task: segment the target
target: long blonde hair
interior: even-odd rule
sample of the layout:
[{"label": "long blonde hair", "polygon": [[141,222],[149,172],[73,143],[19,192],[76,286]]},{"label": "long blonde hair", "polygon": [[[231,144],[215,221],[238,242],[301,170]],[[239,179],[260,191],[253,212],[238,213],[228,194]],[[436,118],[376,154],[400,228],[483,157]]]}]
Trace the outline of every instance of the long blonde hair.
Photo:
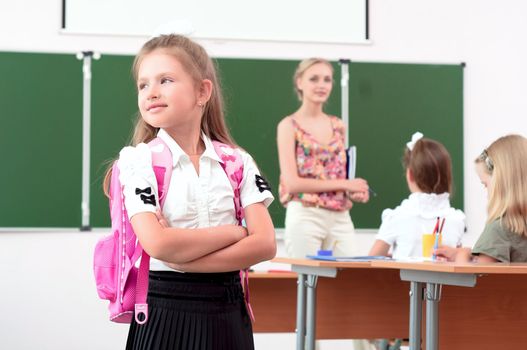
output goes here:
[{"label": "long blonde hair", "polygon": [[333,74],[333,67],[329,61],[325,59],[321,58],[309,58],[301,61],[298,65],[295,71],[293,78],[293,85],[299,101],[302,101],[303,97],[303,93],[297,86],[297,79],[301,77],[305,71],[314,65],[319,63],[326,64],[330,69]]},{"label": "long blonde hair", "polygon": [[[135,57],[132,69],[134,80],[137,80],[138,71],[143,59],[149,54],[157,50],[162,50],[166,53],[173,55],[181,64],[184,68],[186,72],[192,76],[196,85],[201,84],[202,80],[207,79],[212,82],[212,93],[210,98],[203,108],[203,113],[201,121],[201,130],[212,140],[216,140],[232,146],[236,146],[230,134],[225,122],[223,97],[221,92],[219,80],[215,65],[203,47],[188,38],[184,36],[171,34],[155,37],[146,42]],[[159,129],[152,126],[145,122],[138,111],[131,141],[131,145],[134,146],[142,142],[148,142],[155,138]],[[107,196],[111,177],[111,165],[105,175],[103,185],[104,191]]]},{"label": "long blonde hair", "polygon": [[476,158],[475,162],[483,164],[486,171],[491,176],[487,212],[488,216],[487,223],[489,223],[499,219],[505,227],[511,231],[521,235],[527,236],[527,139],[519,135],[507,135],[496,140]]}]

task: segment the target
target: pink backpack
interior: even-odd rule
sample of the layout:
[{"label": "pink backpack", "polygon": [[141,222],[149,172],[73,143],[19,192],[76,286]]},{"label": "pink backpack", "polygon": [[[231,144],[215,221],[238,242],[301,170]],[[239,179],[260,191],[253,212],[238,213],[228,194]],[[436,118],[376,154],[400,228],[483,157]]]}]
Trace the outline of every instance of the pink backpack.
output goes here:
[{"label": "pink backpack", "polygon": [[[103,238],[96,244],[94,254],[94,274],[98,294],[101,299],[109,300],[110,321],[129,324],[134,316],[137,324],[144,324],[148,318],[148,307],[146,302],[148,287],[148,278],[150,257],[142,248],[136,237],[128,218],[124,202],[124,198],[119,180],[119,171],[116,161],[112,168],[112,174],[110,186],[110,209],[112,234]],[[222,165],[233,188],[236,217],[241,225],[243,217],[243,211],[240,200],[240,186],[243,175],[243,161],[239,152],[228,145],[213,140],[215,151],[223,161]],[[152,164],[158,185],[159,199],[162,208],[168,189],[172,172],[172,156],[168,147],[159,137],[148,143],[152,154]],[[252,318],[252,311],[249,304],[248,277],[247,270],[239,272],[242,277],[246,304]],[[139,268],[135,266],[141,256]]]}]

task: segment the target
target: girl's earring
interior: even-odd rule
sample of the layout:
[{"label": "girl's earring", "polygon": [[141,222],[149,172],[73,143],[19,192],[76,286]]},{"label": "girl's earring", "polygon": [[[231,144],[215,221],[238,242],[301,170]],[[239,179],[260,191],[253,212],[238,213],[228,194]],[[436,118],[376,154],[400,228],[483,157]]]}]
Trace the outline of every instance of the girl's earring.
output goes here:
[{"label": "girl's earring", "polygon": [[203,107],[203,103],[200,101],[198,101],[198,107]]}]

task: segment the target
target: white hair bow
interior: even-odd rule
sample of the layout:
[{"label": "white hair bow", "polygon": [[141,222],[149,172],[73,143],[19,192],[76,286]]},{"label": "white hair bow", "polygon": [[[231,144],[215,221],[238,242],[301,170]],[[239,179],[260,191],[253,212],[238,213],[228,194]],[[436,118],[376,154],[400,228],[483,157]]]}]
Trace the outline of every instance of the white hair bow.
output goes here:
[{"label": "white hair bow", "polygon": [[411,141],[407,142],[407,144],[406,145],[409,150],[412,151],[414,147],[416,142],[422,138],[423,138],[424,135],[420,132],[415,132],[412,136]]}]

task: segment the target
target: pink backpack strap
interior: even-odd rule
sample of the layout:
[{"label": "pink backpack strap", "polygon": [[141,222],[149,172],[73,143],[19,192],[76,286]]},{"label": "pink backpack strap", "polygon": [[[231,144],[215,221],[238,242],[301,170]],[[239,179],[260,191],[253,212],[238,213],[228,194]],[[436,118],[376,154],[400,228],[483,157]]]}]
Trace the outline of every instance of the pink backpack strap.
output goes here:
[{"label": "pink backpack strap", "polygon": [[[241,226],[244,216],[244,212],[241,203],[241,183],[243,179],[244,163],[240,152],[231,146],[217,141],[212,141],[216,152],[222,161],[221,165],[225,172],[230,182],[234,192],[234,205],[238,222]],[[242,280],[246,306],[252,320],[254,321],[254,314],[250,305],[249,288],[248,268],[240,270],[240,277]]]},{"label": "pink backpack strap", "polygon": [[[156,178],[158,186],[158,196],[161,208],[163,207],[170,182],[173,166],[173,159],[169,148],[163,140],[157,137],[148,143],[151,151],[153,168]],[[141,260],[138,272],[136,284],[136,291],[135,318],[137,323],[141,324],[145,323],[148,317],[148,306],[146,301],[148,290],[148,280],[150,256],[146,253],[138,242],[136,249],[136,254],[141,254]],[[142,320],[138,319],[140,314],[145,315]]]},{"label": "pink backpack strap", "polygon": [[212,141],[216,152],[222,161],[221,165],[227,175],[228,178],[234,191],[234,201],[236,216],[240,225],[241,225],[244,217],[243,209],[241,205],[240,192],[241,183],[243,179],[243,160],[240,152],[231,146],[217,141]]},{"label": "pink backpack strap", "polygon": [[148,144],[152,153],[152,164],[158,185],[158,191],[160,204],[161,208],[164,204],[168,190],[172,174],[173,164],[173,160],[172,155],[168,146],[161,138],[157,137],[148,143]]}]

